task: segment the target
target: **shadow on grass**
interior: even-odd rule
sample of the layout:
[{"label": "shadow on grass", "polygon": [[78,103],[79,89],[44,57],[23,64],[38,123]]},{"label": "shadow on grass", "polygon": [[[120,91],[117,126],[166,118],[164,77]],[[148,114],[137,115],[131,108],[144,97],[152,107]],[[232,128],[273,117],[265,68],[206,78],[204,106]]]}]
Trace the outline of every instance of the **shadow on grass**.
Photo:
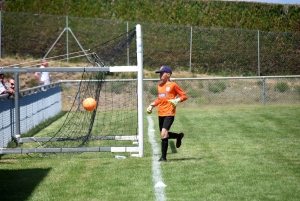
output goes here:
[{"label": "shadow on grass", "polygon": [[196,160],[203,160],[203,158],[176,158],[174,159],[170,159],[170,161],[183,161]]},{"label": "shadow on grass", "polygon": [[19,200],[17,201],[27,200],[30,196],[34,190],[39,184],[46,176],[50,170],[50,168],[46,168],[48,169],[36,169],[14,170],[0,170],[0,199],[3,201],[9,200],[10,201]]},{"label": "shadow on grass", "polygon": [[174,141],[169,141],[169,143],[172,153],[177,153],[177,147],[176,149]]},{"label": "shadow on grass", "polygon": [[[202,158],[177,158],[175,159],[171,159],[171,161],[181,161],[196,160],[202,160]],[[169,141],[170,149],[171,147],[172,154],[176,154],[177,153],[177,149],[175,145],[174,141]]]}]

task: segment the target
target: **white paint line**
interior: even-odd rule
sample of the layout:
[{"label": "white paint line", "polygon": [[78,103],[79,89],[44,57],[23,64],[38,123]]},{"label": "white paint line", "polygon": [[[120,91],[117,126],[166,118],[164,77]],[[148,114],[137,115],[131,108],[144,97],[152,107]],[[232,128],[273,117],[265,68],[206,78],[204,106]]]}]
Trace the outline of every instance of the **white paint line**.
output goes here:
[{"label": "white paint line", "polygon": [[147,116],[148,122],[148,133],[149,141],[152,147],[153,156],[152,157],[152,167],[153,177],[153,181],[155,185],[154,187],[156,199],[158,201],[165,201],[166,199],[164,193],[164,187],[166,186],[163,182],[161,174],[160,166],[160,162],[158,162],[160,154],[159,146],[155,140],[154,135],[155,130],[154,129],[154,123],[151,116]]}]

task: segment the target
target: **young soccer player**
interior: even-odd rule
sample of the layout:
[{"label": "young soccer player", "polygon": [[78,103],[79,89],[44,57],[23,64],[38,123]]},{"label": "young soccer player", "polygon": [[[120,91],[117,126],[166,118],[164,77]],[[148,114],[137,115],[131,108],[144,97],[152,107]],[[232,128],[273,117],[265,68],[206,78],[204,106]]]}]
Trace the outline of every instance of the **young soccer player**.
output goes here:
[{"label": "young soccer player", "polygon": [[172,74],[172,69],[168,66],[163,66],[155,72],[160,74],[160,81],[161,81],[158,85],[158,96],[156,100],[150,104],[146,111],[150,114],[152,111],[153,107],[158,106],[158,115],[159,127],[161,135],[161,149],[162,155],[158,162],[167,162],[168,139],[176,139],[176,147],[179,148],[182,142],[182,138],[184,137],[184,132],[178,133],[171,132],[169,131],[173,123],[175,118],[176,108],[177,104],[186,100],[187,98],[186,94],[176,83],[171,81],[170,78]]}]

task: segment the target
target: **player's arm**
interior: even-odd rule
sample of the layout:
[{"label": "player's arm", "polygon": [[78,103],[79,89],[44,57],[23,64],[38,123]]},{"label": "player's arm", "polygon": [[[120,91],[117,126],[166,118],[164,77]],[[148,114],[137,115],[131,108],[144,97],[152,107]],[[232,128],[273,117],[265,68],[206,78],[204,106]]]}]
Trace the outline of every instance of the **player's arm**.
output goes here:
[{"label": "player's arm", "polygon": [[34,76],[36,77],[39,82],[40,83],[44,83],[41,79],[39,73],[40,72],[35,72]]},{"label": "player's arm", "polygon": [[183,101],[187,100],[187,96],[185,92],[176,84],[175,86],[175,90],[176,92],[180,97],[173,99],[168,100],[168,102],[174,106],[175,108],[179,102],[183,102]]},{"label": "player's arm", "polygon": [[14,94],[14,90],[12,89],[8,89],[4,90],[1,94]]},{"label": "player's arm", "polygon": [[185,92],[177,85],[176,84],[175,88],[180,97],[180,102],[184,102],[183,101],[187,100],[187,96]]},{"label": "player's arm", "polygon": [[160,102],[159,98],[158,100],[157,98],[154,102],[150,103],[150,104],[147,109],[147,113],[150,114],[152,113],[152,109],[157,106]]},{"label": "player's arm", "polygon": [[39,73],[37,72],[36,71],[34,75],[39,81]]}]

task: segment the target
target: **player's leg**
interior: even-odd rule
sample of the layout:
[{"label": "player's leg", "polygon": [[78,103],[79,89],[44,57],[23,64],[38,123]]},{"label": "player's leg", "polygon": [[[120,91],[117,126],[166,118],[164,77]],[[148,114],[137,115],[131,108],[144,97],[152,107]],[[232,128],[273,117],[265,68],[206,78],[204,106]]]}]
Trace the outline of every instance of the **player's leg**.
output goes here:
[{"label": "player's leg", "polygon": [[179,133],[170,132],[169,130],[168,134],[170,139],[176,139],[176,147],[179,148],[181,146],[182,142],[182,138],[184,137],[184,133],[183,132]]},{"label": "player's leg", "polygon": [[[184,133],[183,132],[179,133],[170,132],[170,130],[168,133],[169,139],[176,139],[176,147],[178,148],[180,147],[182,142],[182,138],[184,137]],[[173,120],[174,122],[175,118],[175,116]]]},{"label": "player's leg", "polygon": [[173,121],[174,121],[174,117],[159,117],[159,123],[161,134],[161,141],[162,139],[161,146],[162,155],[161,158],[160,157],[159,161],[163,161],[166,162],[167,160],[168,141],[169,136],[168,135],[168,131],[172,125]]},{"label": "player's leg", "polygon": [[167,135],[166,131],[167,130],[163,128],[164,122],[165,117],[163,117],[159,116],[159,125],[161,137],[161,159],[160,157],[159,162],[165,162],[167,161],[166,156],[167,151],[168,147],[168,138],[164,136]]}]

